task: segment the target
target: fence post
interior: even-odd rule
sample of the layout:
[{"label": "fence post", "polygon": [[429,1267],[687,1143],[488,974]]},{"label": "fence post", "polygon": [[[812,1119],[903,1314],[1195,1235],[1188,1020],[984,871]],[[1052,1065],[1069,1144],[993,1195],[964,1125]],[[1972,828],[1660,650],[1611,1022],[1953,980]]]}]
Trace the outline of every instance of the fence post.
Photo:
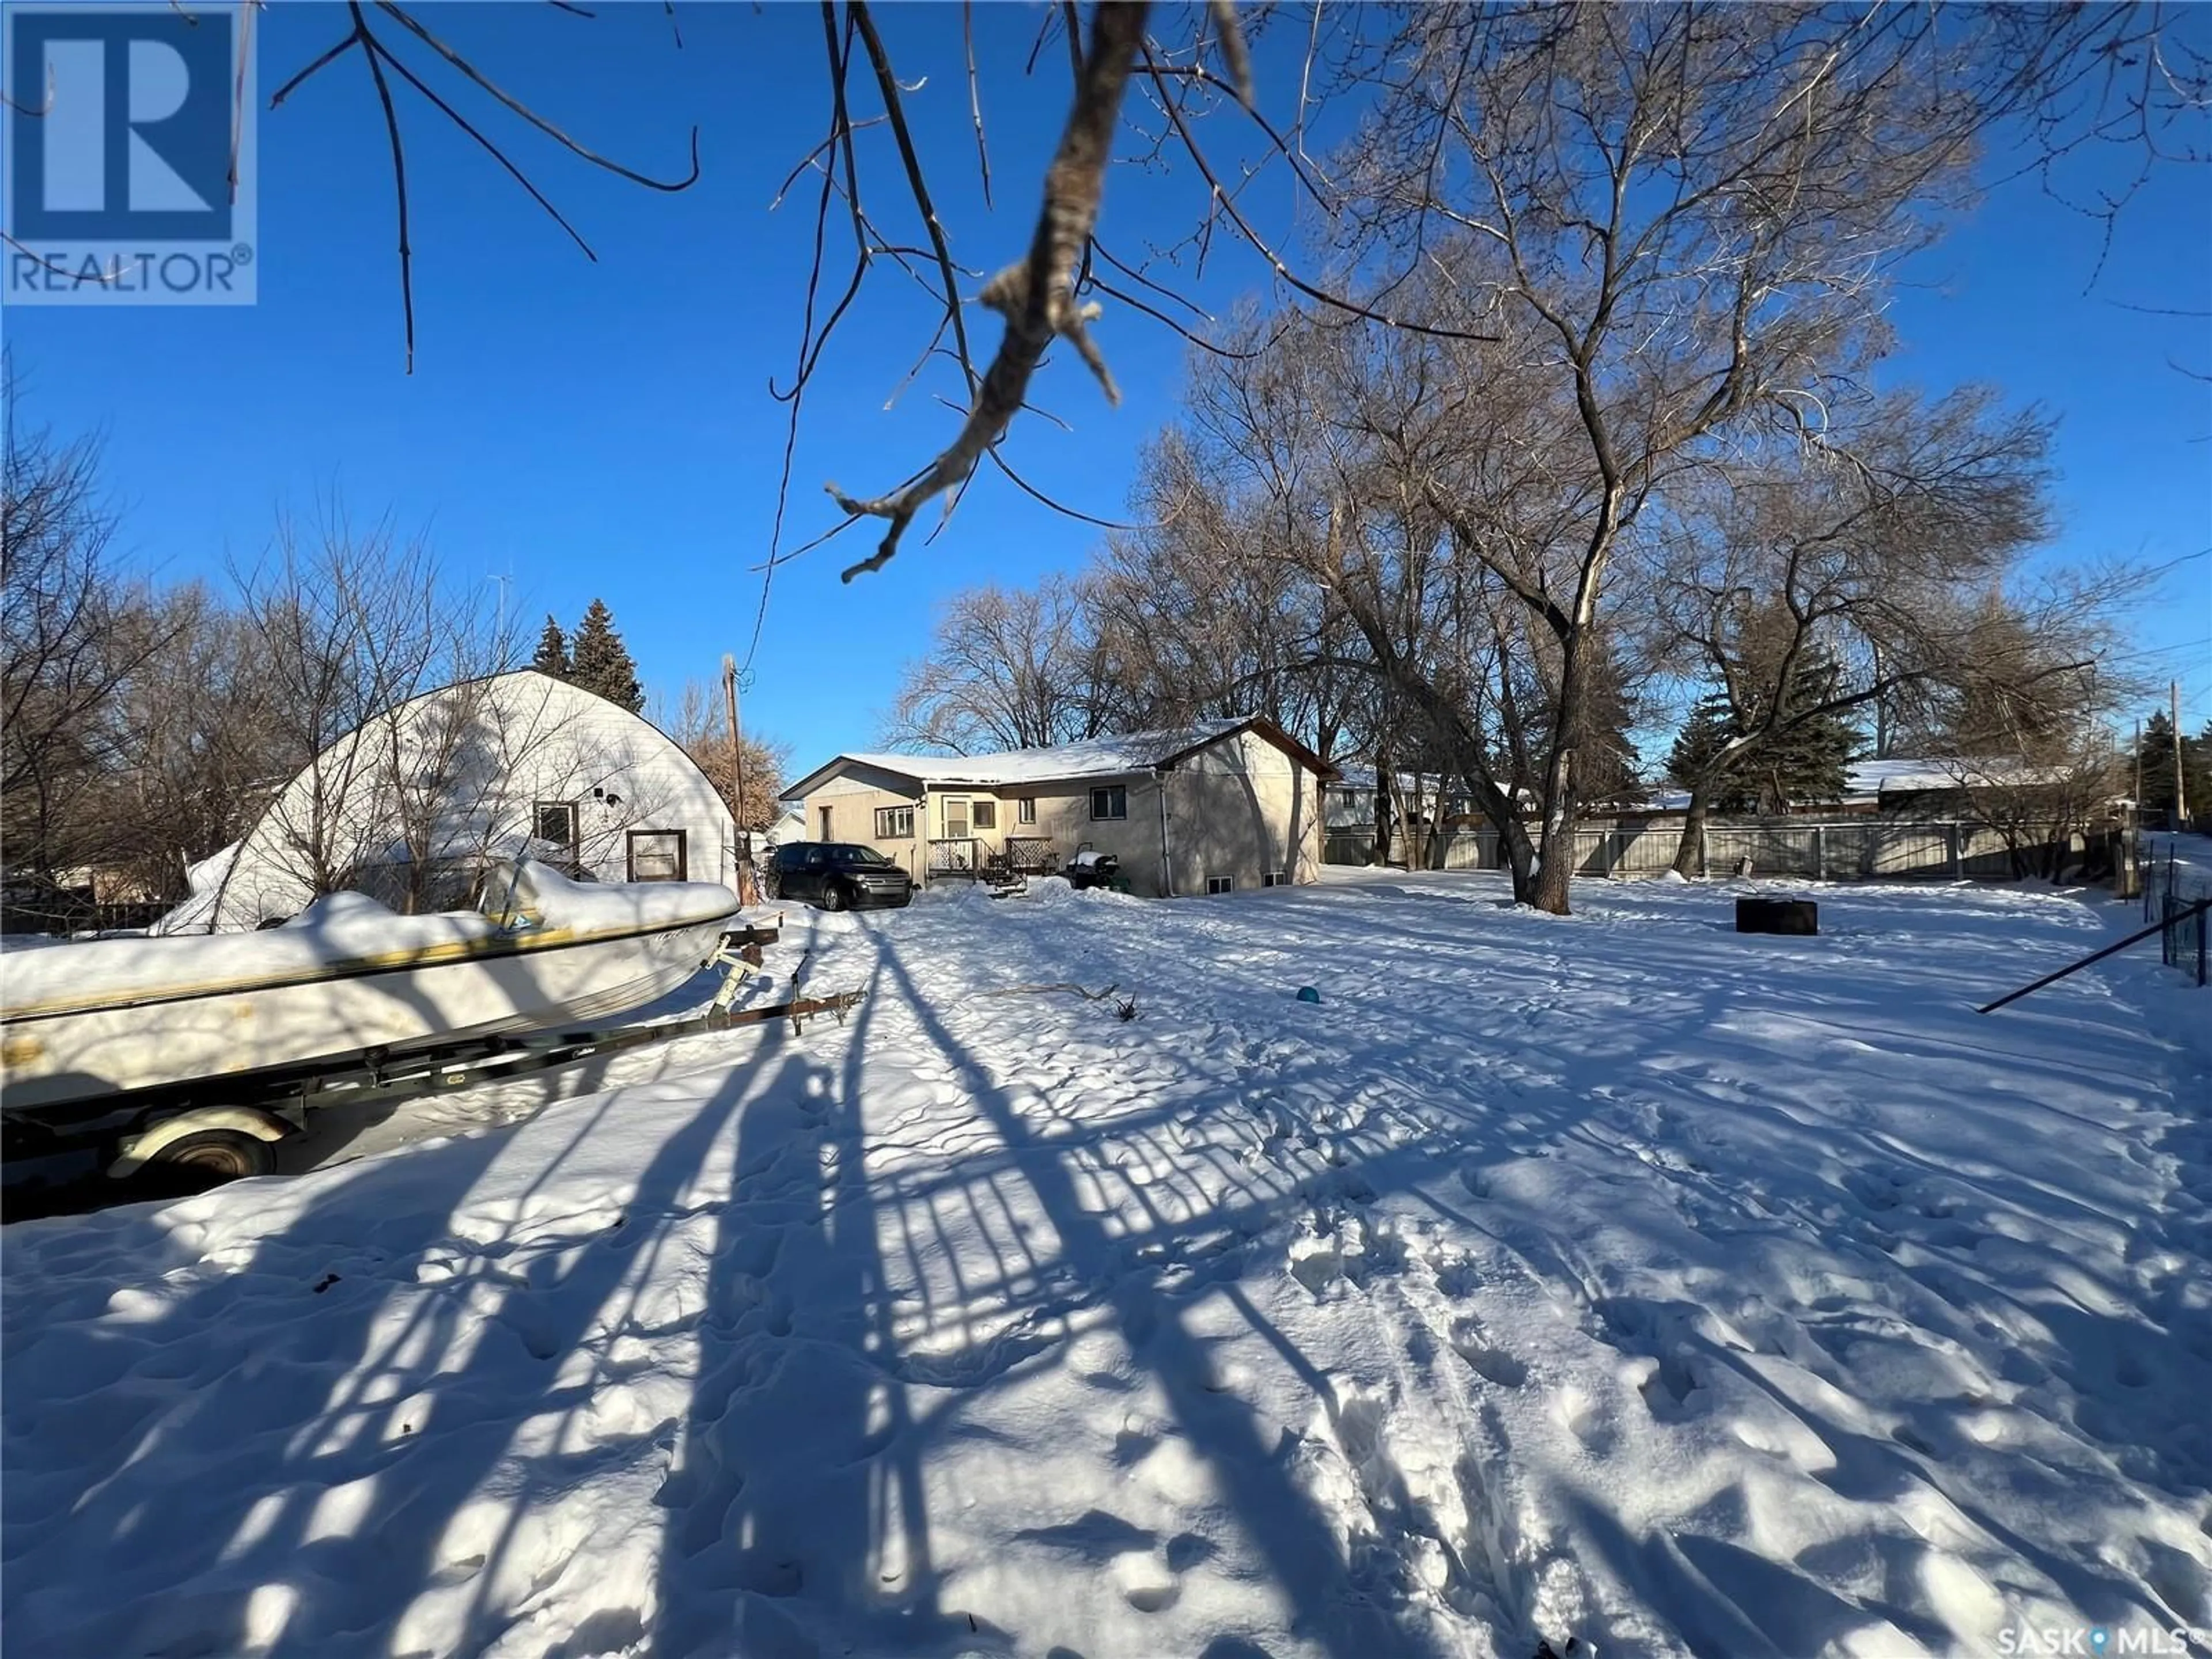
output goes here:
[{"label": "fence post", "polygon": [[1707,832],[1705,828],[1702,823],[1699,828],[1698,848],[1698,875],[1702,878],[1709,875]]},{"label": "fence post", "polygon": [[1816,879],[1825,880],[1826,874],[1825,851],[1825,826],[1817,824],[1813,827],[1814,875]]},{"label": "fence post", "polygon": [[1962,854],[1962,841],[1960,824],[1954,821],[1945,825],[1948,854],[1949,872],[1952,878],[1960,878],[1963,873]]}]

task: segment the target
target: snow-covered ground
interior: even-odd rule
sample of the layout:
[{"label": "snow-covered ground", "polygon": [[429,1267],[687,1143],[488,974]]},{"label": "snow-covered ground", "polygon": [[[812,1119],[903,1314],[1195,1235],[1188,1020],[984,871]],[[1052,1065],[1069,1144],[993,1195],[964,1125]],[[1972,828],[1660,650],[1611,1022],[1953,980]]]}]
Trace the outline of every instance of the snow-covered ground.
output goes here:
[{"label": "snow-covered ground", "polygon": [[2031,1653],[2043,1636],[2100,1624],[2136,1640],[2212,1616],[2212,1001],[2142,957],[2115,958],[1990,1018],[1970,1006],[2099,945],[2136,912],[2030,889],[1823,889],[1818,939],[1736,936],[1726,884],[1583,885],[1571,920],[1510,910],[1490,877],[1400,876],[1175,904],[1054,890],[1026,901],[932,897],[903,914],[810,919],[815,988],[867,988],[851,1022],[684,1040],[632,1085],[549,1105],[523,1123],[169,1204],[16,1225],[5,1233],[0,1607],[10,1654],[589,1655],[1509,1656],[1577,1638],[1606,1655]]},{"label": "snow-covered ground", "polygon": [[2160,864],[2170,861],[2193,873],[2199,884],[2212,884],[2212,836],[2187,833],[2155,833],[2143,837],[2154,860]]}]

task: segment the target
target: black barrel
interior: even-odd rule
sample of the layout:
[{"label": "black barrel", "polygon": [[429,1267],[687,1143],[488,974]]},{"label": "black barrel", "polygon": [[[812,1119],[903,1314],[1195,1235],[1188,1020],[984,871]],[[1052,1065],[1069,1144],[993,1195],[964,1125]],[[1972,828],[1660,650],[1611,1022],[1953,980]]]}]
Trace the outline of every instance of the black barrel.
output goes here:
[{"label": "black barrel", "polygon": [[1808,900],[1762,897],[1740,897],[1736,902],[1735,929],[1738,933],[1808,936],[1818,934],[1817,902]]}]

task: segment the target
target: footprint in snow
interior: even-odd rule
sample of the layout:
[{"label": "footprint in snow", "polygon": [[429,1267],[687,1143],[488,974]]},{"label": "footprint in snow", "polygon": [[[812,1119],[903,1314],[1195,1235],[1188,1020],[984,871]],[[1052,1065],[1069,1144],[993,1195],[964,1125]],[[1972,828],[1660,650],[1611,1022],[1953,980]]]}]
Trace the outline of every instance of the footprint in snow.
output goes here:
[{"label": "footprint in snow", "polygon": [[1469,1316],[1455,1322],[1449,1340],[1453,1349],[1480,1377],[1501,1388],[1519,1389],[1528,1380],[1527,1365],[1510,1352],[1490,1343],[1481,1322]]}]

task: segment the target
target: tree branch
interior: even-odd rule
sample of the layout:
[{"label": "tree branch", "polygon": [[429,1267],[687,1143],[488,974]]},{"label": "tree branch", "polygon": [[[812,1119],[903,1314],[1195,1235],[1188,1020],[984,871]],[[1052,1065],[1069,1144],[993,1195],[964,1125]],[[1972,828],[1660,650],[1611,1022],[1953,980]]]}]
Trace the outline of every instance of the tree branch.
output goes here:
[{"label": "tree branch", "polygon": [[830,483],[828,492],[847,513],[887,519],[890,526],[874,555],[842,572],[842,580],[879,568],[896,554],[900,538],[921,504],[965,480],[1022,406],[1029,380],[1046,349],[1055,337],[1067,337],[1104,384],[1110,400],[1119,401],[1102,356],[1089,338],[1073,294],[1073,277],[1101,207],[1105,172],[1126,88],[1140,45],[1147,7],[1143,0],[1103,0],[1095,15],[1092,38],[1060,143],[1046,179],[1043,204],[1025,261],[999,272],[979,298],[1006,318],[1006,331],[960,434],[914,485],[872,501],[850,497]]}]

